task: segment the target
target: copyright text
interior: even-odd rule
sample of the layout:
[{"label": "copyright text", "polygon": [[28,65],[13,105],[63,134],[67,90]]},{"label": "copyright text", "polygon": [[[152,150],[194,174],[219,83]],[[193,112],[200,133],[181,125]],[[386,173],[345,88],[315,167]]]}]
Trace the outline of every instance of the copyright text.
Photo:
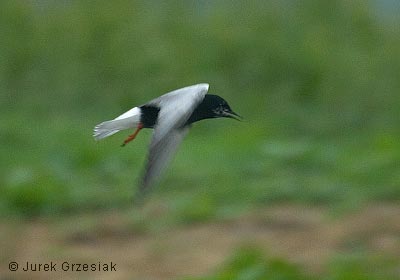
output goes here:
[{"label": "copyright text", "polygon": [[9,263],[9,270],[12,271],[38,272],[55,272],[59,271],[70,272],[85,272],[89,271],[96,272],[110,272],[117,271],[117,267],[116,263],[112,262],[105,262],[83,263],[77,263],[65,261],[63,262],[52,262],[54,261],[40,263],[36,262],[17,262],[13,261]]}]

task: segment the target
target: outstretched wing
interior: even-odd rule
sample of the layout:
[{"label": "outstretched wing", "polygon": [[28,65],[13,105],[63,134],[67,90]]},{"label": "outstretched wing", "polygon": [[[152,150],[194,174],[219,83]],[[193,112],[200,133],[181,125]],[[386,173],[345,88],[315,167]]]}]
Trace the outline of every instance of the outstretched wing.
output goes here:
[{"label": "outstretched wing", "polygon": [[168,133],[173,129],[182,127],[186,122],[199,103],[201,103],[207,93],[209,86],[208,84],[198,84],[170,92],[155,99],[145,105],[152,105],[161,108],[158,117],[158,121],[155,127],[152,142],[158,142]]},{"label": "outstretched wing", "polygon": [[149,192],[151,186],[159,177],[173,156],[186,135],[190,127],[183,127],[185,128],[175,129],[169,133],[161,140],[156,142],[152,141],[149,154],[147,163],[144,172],[143,176],[139,185],[139,188],[135,198],[136,201],[140,200],[145,194]]},{"label": "outstretched wing", "polygon": [[142,179],[140,183],[138,196],[140,197],[147,193],[149,188],[161,174],[190,128],[184,125],[194,110],[202,101],[208,90],[209,84],[199,84],[193,86],[187,87],[173,91],[153,100],[146,104],[156,106],[160,109],[157,122],[155,126],[150,146],[148,161]]}]

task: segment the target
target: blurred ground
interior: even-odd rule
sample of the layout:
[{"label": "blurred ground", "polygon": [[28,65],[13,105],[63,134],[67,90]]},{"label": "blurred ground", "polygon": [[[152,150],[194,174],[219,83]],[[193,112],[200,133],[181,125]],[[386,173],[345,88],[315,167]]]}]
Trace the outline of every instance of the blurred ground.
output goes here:
[{"label": "blurred ground", "polygon": [[[221,280],[399,280],[400,130],[400,1],[327,0],[279,1],[137,1],[17,0],[0,2],[0,246],[1,279],[103,278],[130,279],[182,279]],[[145,161],[151,130],[144,130],[127,148],[118,147],[131,131],[125,131],[96,144],[92,138],[92,128],[98,123],[114,117],[167,91],[202,82],[209,82],[211,93],[224,97],[235,111],[246,118],[242,123],[229,120],[207,120],[194,125],[160,183],[149,196],[150,203],[141,211],[130,210],[135,187]],[[108,260],[117,262],[121,269],[115,274],[12,274],[7,271],[7,263],[14,259],[20,261],[70,260],[83,262]]]},{"label": "blurred ground", "polygon": [[[52,220],[48,221],[42,219],[22,224],[14,224],[10,221],[1,224],[1,247],[7,249],[3,251],[0,272],[4,279],[77,279],[77,273],[38,272],[34,273],[9,273],[7,260],[14,260],[21,263],[27,260],[45,262],[46,260],[60,263],[61,261],[92,263],[112,261],[117,264],[117,272],[92,273],[80,274],[86,279],[175,279],[180,277],[206,275],[213,271],[227,259],[239,247],[254,245],[262,249],[267,255],[282,257],[298,265],[309,275],[329,274],[329,266],[333,256],[356,251],[399,259],[400,255],[400,207],[396,205],[371,205],[349,215],[341,217],[333,217],[325,208],[312,208],[292,205],[286,206],[282,205],[258,210],[230,220],[198,224],[167,229],[156,232],[145,232],[131,224],[131,215],[127,212],[112,212],[86,216],[70,217],[65,221]],[[158,215],[167,209],[153,209],[147,218],[151,220],[151,215]],[[400,261],[397,261],[397,272],[400,272]]]}]

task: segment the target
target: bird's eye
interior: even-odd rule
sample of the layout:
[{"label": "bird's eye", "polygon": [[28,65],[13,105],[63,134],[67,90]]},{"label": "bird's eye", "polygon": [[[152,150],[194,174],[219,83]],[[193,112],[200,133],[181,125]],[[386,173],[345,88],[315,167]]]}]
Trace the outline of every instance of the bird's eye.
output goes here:
[{"label": "bird's eye", "polygon": [[224,110],[222,106],[219,106],[215,108],[214,111],[215,114],[220,115],[222,114]]}]

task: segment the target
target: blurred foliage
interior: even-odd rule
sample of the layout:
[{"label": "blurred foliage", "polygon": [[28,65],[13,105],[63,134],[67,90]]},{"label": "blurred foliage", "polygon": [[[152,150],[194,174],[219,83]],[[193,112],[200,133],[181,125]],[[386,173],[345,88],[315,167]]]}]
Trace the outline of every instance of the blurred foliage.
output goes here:
[{"label": "blurred foliage", "polygon": [[170,90],[200,82],[210,82],[210,92],[224,96],[236,111],[245,117],[246,122],[238,123],[228,120],[206,121],[195,125],[158,189],[152,195],[166,201],[180,222],[194,222],[232,215],[243,208],[283,201],[329,205],[335,209],[347,209],[372,200],[399,200],[400,109],[400,25],[382,22],[369,2],[336,0],[332,1],[170,1],[163,3],[156,1],[0,1],[0,157],[2,162],[0,172],[0,208],[2,214],[47,215],[131,206],[135,186],[145,160],[147,146],[151,131],[144,131],[134,142],[122,149],[118,146],[129,132],[124,132],[96,144],[91,137],[93,126]]},{"label": "blurred foliage", "polygon": [[[248,208],[282,202],[325,205],[334,210],[347,210],[372,201],[400,201],[400,113],[400,21],[398,16],[389,21],[384,20],[372,1],[321,0],[286,1],[147,1],[8,0],[0,2],[0,191],[0,212],[2,216],[16,215],[22,217],[53,216],[131,206],[137,180],[144,164],[151,130],[143,131],[135,141],[124,148],[118,147],[129,132],[122,132],[97,144],[91,137],[93,126],[170,90],[201,82],[210,82],[210,91],[227,99],[234,110],[246,118],[242,123],[226,120],[203,121],[194,126],[160,184],[149,199],[169,208],[150,221],[140,213],[132,214],[134,227],[144,232],[167,225],[195,223],[230,217]],[[285,280],[316,279],[301,268],[284,260],[268,257],[252,247],[240,250],[213,275],[197,279],[218,280],[276,279]],[[398,261],[361,254],[337,256],[320,279],[398,279]]]},{"label": "blurred foliage", "polygon": [[248,248],[244,248],[237,252],[229,263],[219,272],[215,276],[203,278],[206,280],[255,280],[270,279],[283,280],[287,279],[289,280],[294,279],[299,280],[304,279],[302,280],[308,279],[298,270],[299,269],[283,260],[277,259],[266,260],[262,253],[256,249]]},{"label": "blurred foliage", "polygon": [[396,266],[392,265],[393,261],[385,259],[380,259],[375,257],[361,256],[338,256],[337,260],[332,263],[328,272],[323,276],[318,278],[309,274],[308,275],[301,271],[299,267],[289,263],[282,259],[272,258],[268,258],[255,248],[250,247],[238,250],[234,255],[231,260],[226,263],[215,275],[199,278],[186,278],[192,280],[262,280],[266,279],[275,280],[310,280],[314,279],[329,280],[371,280],[386,279],[391,280],[400,279],[396,271]]}]

